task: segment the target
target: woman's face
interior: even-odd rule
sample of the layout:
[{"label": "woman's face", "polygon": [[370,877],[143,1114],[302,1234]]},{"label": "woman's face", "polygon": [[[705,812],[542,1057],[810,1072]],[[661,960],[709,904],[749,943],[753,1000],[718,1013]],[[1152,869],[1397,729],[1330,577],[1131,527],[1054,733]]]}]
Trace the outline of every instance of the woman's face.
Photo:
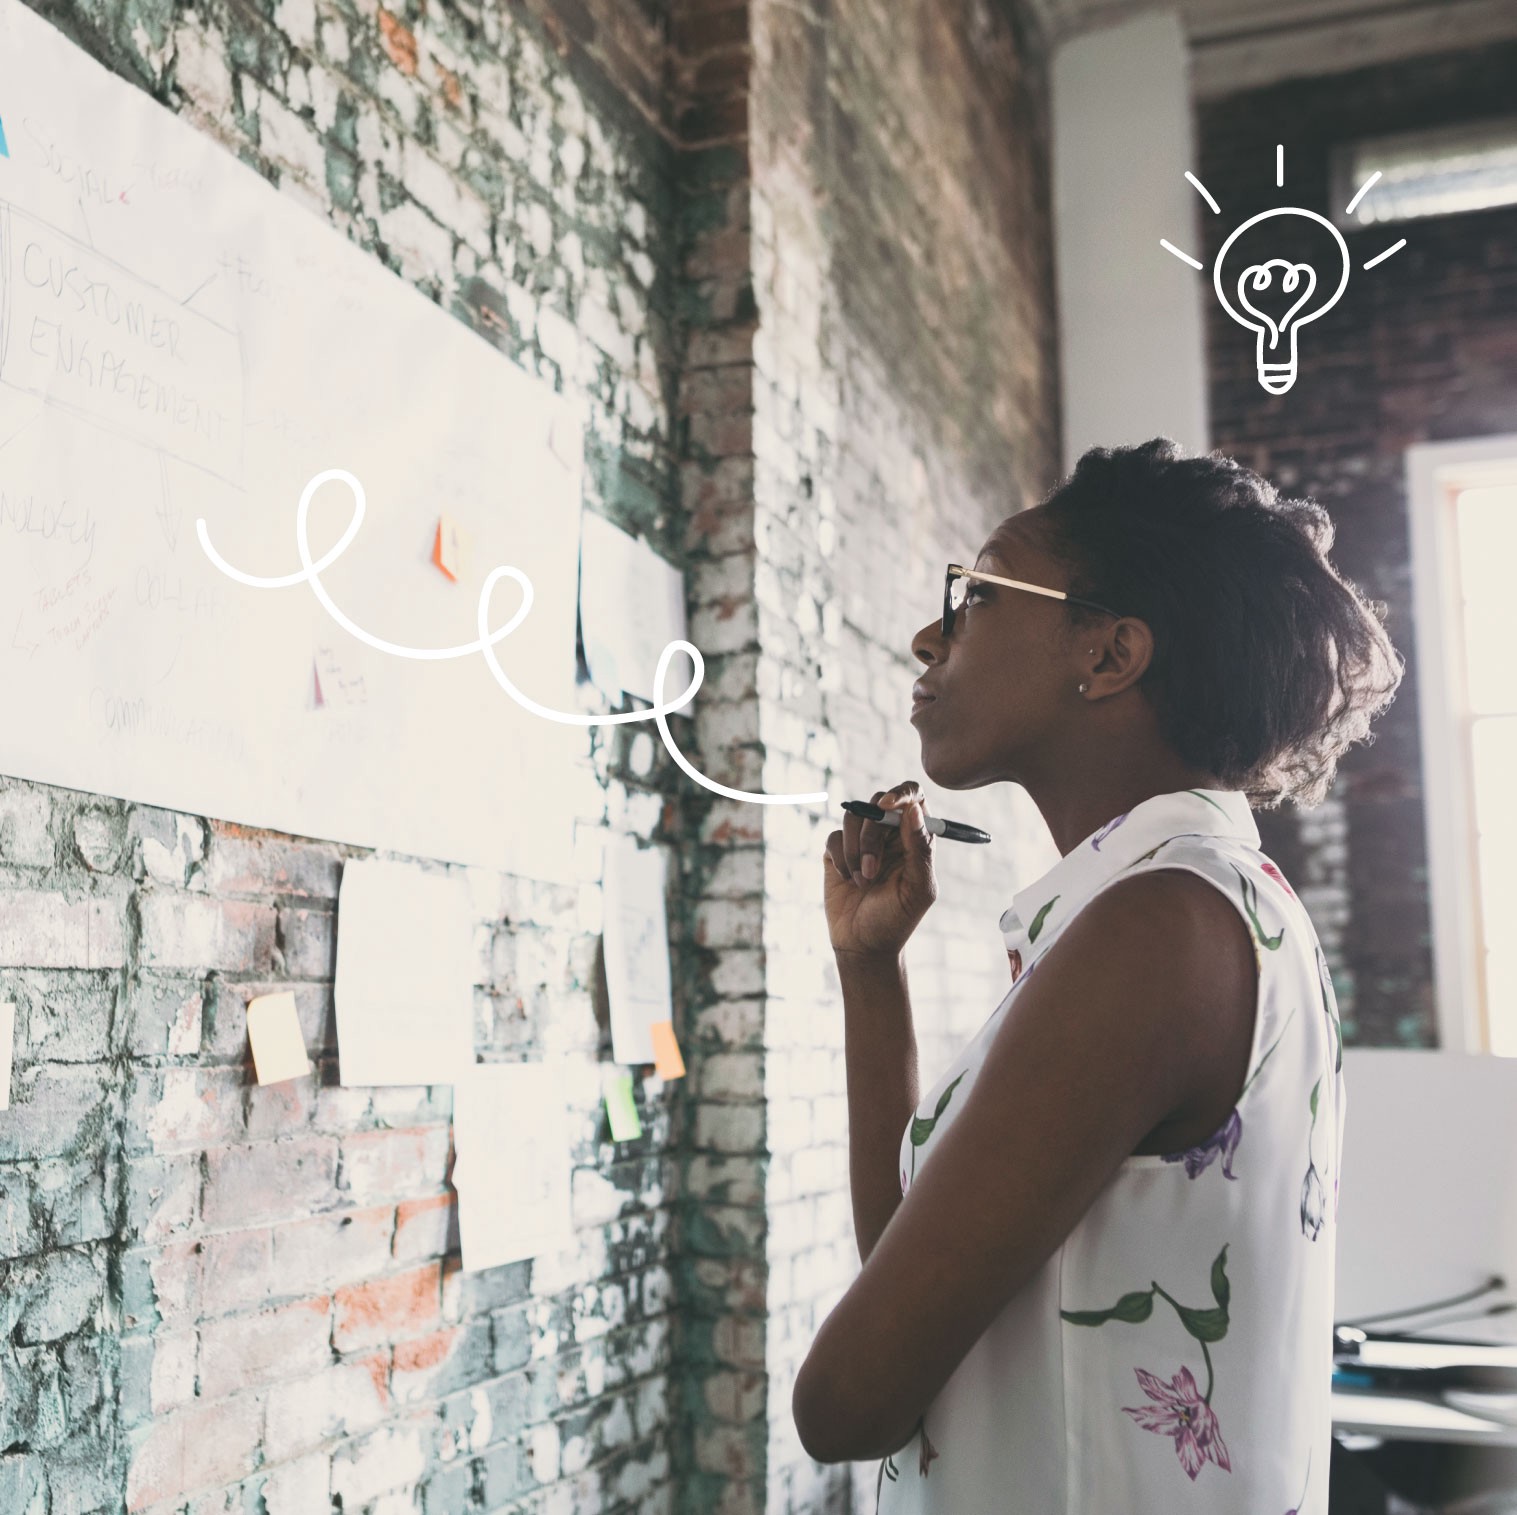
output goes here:
[{"label": "woman's face", "polygon": [[[1044,769],[1081,713],[1084,703],[1076,688],[1093,661],[1085,653],[1098,639],[1070,627],[1065,602],[1006,586],[969,581],[966,601],[955,614],[952,634],[945,640],[938,616],[913,637],[912,652],[925,665],[913,692],[931,695],[931,700],[914,705],[911,719],[920,737],[923,770],[931,781],[947,789],[970,789],[1001,781],[1022,781]],[[1038,509],[1033,508],[1006,519],[992,532],[970,567],[1054,589],[1068,589],[1068,572],[1037,540]]]}]

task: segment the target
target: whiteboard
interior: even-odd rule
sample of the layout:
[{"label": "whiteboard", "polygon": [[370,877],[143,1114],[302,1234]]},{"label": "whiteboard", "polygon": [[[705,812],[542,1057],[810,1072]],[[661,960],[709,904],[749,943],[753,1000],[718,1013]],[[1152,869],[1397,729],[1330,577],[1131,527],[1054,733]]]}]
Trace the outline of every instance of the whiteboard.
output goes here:
[{"label": "whiteboard", "polygon": [[[535,603],[520,628],[492,648],[505,674],[529,697],[554,710],[574,711],[576,596],[584,414],[208,138],[102,67],[16,0],[0,3],[0,542],[0,772],[261,827],[560,880],[570,878],[575,763],[584,762],[584,731],[524,711],[495,680],[482,653],[421,661],[366,646],[329,616],[306,581],[275,589],[244,586],[218,569],[196,539],[200,517],[218,554],[243,573],[271,577],[301,573],[295,521],[304,484],[322,470],[348,469],[367,493],[363,527],[320,581],[344,613],[373,636],[415,649],[475,643],[479,589],[490,569],[510,564],[531,578]],[[337,543],[354,515],[352,494],[333,481],[312,497],[308,543],[315,561]],[[472,579],[453,583],[430,559],[442,512],[473,536]],[[522,603],[519,587],[503,578],[492,592],[489,627],[502,627]],[[317,660],[329,698],[318,704]]]},{"label": "whiteboard", "polygon": [[[1335,1320],[1342,1321],[1453,1297],[1480,1286],[1494,1273],[1507,1278],[1508,1288],[1468,1304],[1470,1310],[1517,1297],[1517,1096],[1517,1058],[1426,1049],[1348,1048],[1343,1052],[1347,1100],[1338,1223]],[[1517,1343],[1517,1313],[1450,1325],[1449,1332],[1466,1340]],[[1384,1322],[1380,1330],[1406,1329],[1420,1323],[1420,1318]],[[1453,1308],[1428,1319],[1454,1316]]]}]

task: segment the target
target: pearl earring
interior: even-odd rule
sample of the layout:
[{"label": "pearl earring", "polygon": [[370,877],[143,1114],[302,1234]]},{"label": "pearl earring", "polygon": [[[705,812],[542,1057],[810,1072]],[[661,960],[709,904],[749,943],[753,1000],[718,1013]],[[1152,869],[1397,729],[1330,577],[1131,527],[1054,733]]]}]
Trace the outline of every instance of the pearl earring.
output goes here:
[{"label": "pearl earring", "polygon": [[1081,682],[1078,687],[1078,691],[1083,694],[1088,690],[1089,684],[1085,682]]}]

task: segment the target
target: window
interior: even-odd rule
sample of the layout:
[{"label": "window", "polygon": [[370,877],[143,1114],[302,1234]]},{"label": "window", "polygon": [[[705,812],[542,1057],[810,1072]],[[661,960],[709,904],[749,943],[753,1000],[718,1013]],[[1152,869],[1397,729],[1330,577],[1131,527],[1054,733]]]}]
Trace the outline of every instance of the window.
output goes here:
[{"label": "window", "polygon": [[1505,635],[1517,569],[1517,437],[1471,443],[1441,443],[1411,448],[1407,457],[1427,829],[1440,1035],[1444,1048],[1517,1057],[1517,784],[1517,673]]},{"label": "window", "polygon": [[[1517,115],[1356,141],[1334,149],[1331,164],[1331,217],[1343,229],[1474,211],[1517,203]],[[1380,176],[1362,197],[1359,190],[1377,172]],[[1351,202],[1356,206],[1351,215],[1346,208]]]}]

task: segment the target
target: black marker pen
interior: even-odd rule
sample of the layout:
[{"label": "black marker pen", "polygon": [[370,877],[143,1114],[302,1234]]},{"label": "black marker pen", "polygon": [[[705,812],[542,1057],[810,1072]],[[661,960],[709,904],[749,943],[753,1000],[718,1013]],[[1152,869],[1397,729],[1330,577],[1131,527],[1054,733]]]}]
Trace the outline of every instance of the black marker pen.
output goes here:
[{"label": "black marker pen", "polygon": [[[987,833],[974,826],[929,815],[926,819],[926,828],[931,834],[943,836],[947,840],[975,843],[988,843],[992,840]],[[902,815],[897,811],[887,811],[869,802],[851,800],[842,802],[841,808],[857,816],[891,826],[899,827]]]}]

